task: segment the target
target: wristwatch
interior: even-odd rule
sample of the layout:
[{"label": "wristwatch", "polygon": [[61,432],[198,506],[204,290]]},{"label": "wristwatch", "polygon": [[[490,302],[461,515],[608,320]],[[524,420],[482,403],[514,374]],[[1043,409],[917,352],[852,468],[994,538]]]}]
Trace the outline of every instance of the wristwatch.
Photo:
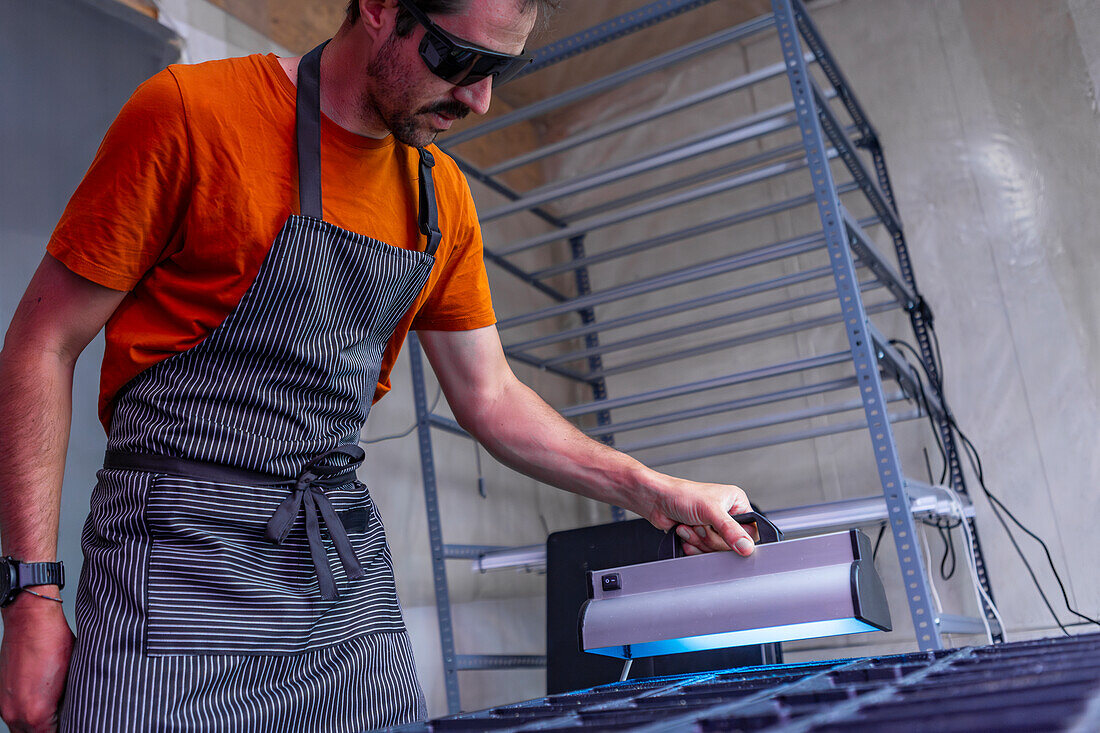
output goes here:
[{"label": "wristwatch", "polygon": [[31,586],[50,585],[56,585],[60,588],[64,588],[64,567],[62,562],[37,562],[31,563],[21,562],[9,556],[0,560],[0,606],[8,606],[22,590]]}]

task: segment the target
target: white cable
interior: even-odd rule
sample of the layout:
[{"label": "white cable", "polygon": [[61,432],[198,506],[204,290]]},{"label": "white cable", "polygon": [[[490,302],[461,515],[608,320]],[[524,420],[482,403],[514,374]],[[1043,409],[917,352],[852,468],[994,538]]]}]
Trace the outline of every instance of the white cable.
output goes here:
[{"label": "white cable", "polygon": [[622,682],[627,680],[632,665],[633,659],[626,659],[619,681]]},{"label": "white cable", "polygon": [[933,579],[931,554],[927,536],[928,526],[924,525],[919,533],[924,551],[930,592],[935,603],[938,613],[942,615],[943,611],[943,606],[936,590],[935,584]]},{"label": "white cable", "polygon": [[953,504],[957,511],[966,540],[966,560],[971,573],[977,602],[979,615],[985,627],[989,644],[993,643],[993,634],[982,605],[983,599],[999,624],[1002,637],[1007,641],[1007,631],[1003,620],[996,606],[992,601],[981,584],[977,572],[974,542],[960,497],[954,489],[948,486],[941,486],[951,498]]}]

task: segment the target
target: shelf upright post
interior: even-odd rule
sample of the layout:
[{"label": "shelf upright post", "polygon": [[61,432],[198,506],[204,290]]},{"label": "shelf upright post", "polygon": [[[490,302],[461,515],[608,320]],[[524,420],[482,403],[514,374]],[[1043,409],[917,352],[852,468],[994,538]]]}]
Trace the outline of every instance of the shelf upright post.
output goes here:
[{"label": "shelf upright post", "polygon": [[[574,269],[578,298],[588,295],[592,292],[587,266]],[[583,260],[586,255],[584,241],[586,236],[582,234],[569,238],[572,260]],[[594,400],[605,400],[608,396],[605,378],[601,376],[591,382]],[[601,373],[603,366],[602,357],[598,352],[589,356],[587,360],[590,372]],[[583,325],[588,326],[596,322],[594,307],[586,307],[578,311]],[[587,349],[595,349],[600,345],[597,331],[592,331],[585,334],[585,345]],[[600,410],[597,414],[598,426],[610,425],[611,419],[610,410]],[[626,517],[625,512],[621,507],[611,506],[611,513],[614,521],[624,521]],[[600,441],[610,446],[614,446],[614,435],[610,433],[597,435]]]},{"label": "shelf upright post", "polygon": [[917,534],[898,451],[888,417],[886,397],[879,371],[876,351],[868,329],[869,322],[859,289],[854,262],[835,181],[830,166],[812,84],[791,0],[772,0],[775,23],[791,89],[840,302],[878,470],[897,551],[908,603],[919,648],[923,650],[943,648],[927,574],[920,554]]},{"label": "shelf upright post", "polygon": [[[856,145],[865,149],[870,153],[881,192],[896,219],[900,222],[895,195],[890,180],[883,150],[877,133],[852,93],[847,80],[825,45],[821,35],[801,0],[791,0],[795,19],[827,76],[855,121],[860,135]],[[923,299],[918,297],[916,305],[908,309],[911,325],[922,357],[933,383],[929,387],[939,392],[942,376],[939,372],[938,356],[932,342],[932,312]],[[960,454],[952,426],[952,417],[946,413],[932,416],[945,450],[948,474],[952,488],[962,496],[969,496],[962,469]],[[919,294],[903,230],[899,227],[890,231],[893,242],[901,276],[912,291]],[[989,598],[994,599],[974,519],[966,518],[973,538],[976,564],[979,581]],[[1004,640],[991,608],[983,601],[983,610],[992,627],[999,629],[993,636],[996,641]],[[945,404],[943,394],[939,394],[940,400]]]},{"label": "shelf upright post", "polygon": [[[954,417],[947,411],[945,397],[940,388],[942,377],[931,337],[932,311],[921,297],[916,306],[908,311],[912,328],[923,360],[932,382],[928,387],[936,391],[941,402],[945,407],[944,413],[932,416],[944,448],[949,480],[953,489],[963,497],[969,496],[963,472],[958,446],[951,423]],[[882,149],[878,139],[874,136],[865,147],[871,152],[880,187],[890,206],[897,209]],[[974,517],[966,517],[966,521],[973,539],[976,568],[979,582],[990,600],[995,601]],[[919,292],[903,232],[899,231],[892,237],[901,275],[913,292]],[[1004,641],[1003,631],[987,601],[982,600],[983,611],[995,632],[992,637],[998,642]]]},{"label": "shelf upright post", "polygon": [[460,713],[460,694],[458,680],[458,666],[445,563],[445,550],[443,538],[431,436],[430,409],[427,397],[424,366],[418,339],[415,333],[409,333],[407,343],[412,375],[414,402],[417,419],[417,430],[424,491],[436,605],[439,627],[447,705],[449,714]]}]

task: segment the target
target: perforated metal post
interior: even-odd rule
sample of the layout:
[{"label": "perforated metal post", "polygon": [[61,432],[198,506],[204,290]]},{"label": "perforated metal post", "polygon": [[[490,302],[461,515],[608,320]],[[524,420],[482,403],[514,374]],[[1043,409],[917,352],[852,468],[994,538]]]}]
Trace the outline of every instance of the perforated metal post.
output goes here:
[{"label": "perforated metal post", "polygon": [[[856,123],[860,137],[855,143],[868,151],[871,155],[879,190],[900,226],[890,228],[901,276],[912,291],[919,293],[900,219],[881,144],[874,129],[824,42],[819,32],[801,0],[792,0],[792,7],[798,26],[821,65],[822,70],[836,89],[839,97]],[[931,342],[931,312],[921,300],[908,310],[912,326],[921,355],[934,383],[939,383],[941,377]],[[945,449],[949,477],[952,488],[962,496],[968,496],[957,443],[947,414],[932,416]],[[992,600],[993,594],[975,524],[971,517],[967,521],[974,541],[974,549],[979,582]],[[999,626],[992,610],[983,602],[984,612],[991,625]],[[1003,633],[997,632],[993,637],[998,641],[1003,641]]]},{"label": "perforated metal post", "polygon": [[[592,293],[587,266],[575,269],[575,280],[579,298]],[[574,260],[581,260],[585,259],[584,235],[570,238],[571,255]],[[608,396],[605,379],[601,376],[591,382],[594,400],[605,400]],[[587,358],[590,371],[598,374],[603,368],[602,357],[599,353],[595,353]],[[583,324],[587,326],[594,324],[596,320],[594,308],[588,307],[578,311]],[[597,349],[599,345],[598,332],[592,331],[585,334],[585,344],[587,349]],[[597,414],[598,425],[603,426],[611,424],[610,410],[600,410]],[[623,521],[626,517],[625,512],[621,507],[611,506],[611,513],[614,521]],[[597,435],[597,439],[610,446],[614,446],[614,435],[610,433]]]},{"label": "perforated metal post", "polygon": [[834,179],[830,167],[813,87],[790,0],[772,0],[776,26],[798,119],[840,302],[850,349],[856,372],[877,466],[898,554],[907,599],[918,643],[922,650],[943,648],[942,640],[934,620],[936,615],[926,573],[919,550],[915,523],[911,514],[900,459],[888,418],[885,393],[878,369],[877,354],[867,329],[868,319],[859,290],[855,267]]},{"label": "perforated metal post", "polygon": [[445,547],[443,539],[429,418],[430,411],[426,391],[424,366],[418,339],[415,334],[409,333],[407,344],[411,367],[419,446],[431,556],[435,597],[439,628],[447,706],[450,714],[460,712],[460,695],[457,672],[458,668],[445,563]]}]

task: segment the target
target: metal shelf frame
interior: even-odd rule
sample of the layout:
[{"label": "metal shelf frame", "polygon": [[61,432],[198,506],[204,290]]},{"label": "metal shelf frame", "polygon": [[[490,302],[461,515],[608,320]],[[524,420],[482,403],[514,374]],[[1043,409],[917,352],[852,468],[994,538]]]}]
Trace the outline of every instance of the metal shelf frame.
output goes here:
[{"label": "metal shelf frame", "polygon": [[[800,0],[772,0],[772,12],[449,136],[441,144],[468,175],[503,196],[506,202],[481,214],[482,223],[518,215],[533,216],[552,230],[485,250],[486,260],[552,300],[550,305],[499,319],[507,356],[592,390],[592,401],[558,408],[567,419],[588,418],[583,432],[612,446],[623,433],[769,405],[769,413],[617,443],[621,449],[637,453],[689,444],[685,450],[643,456],[654,467],[846,432],[868,432],[882,495],[775,513],[805,531],[870,521],[885,523],[893,535],[917,643],[921,650],[943,649],[942,633],[981,628],[980,620],[940,614],[933,605],[929,575],[921,557],[915,517],[950,516],[954,510],[931,487],[904,474],[892,425],[909,420],[930,418],[946,451],[950,487],[965,499],[967,492],[949,413],[934,388],[939,381],[931,331],[932,314],[917,287],[878,135]],[[479,167],[455,150],[463,143],[543,115],[770,30],[775,33],[783,59],[667,103],[596,126],[493,165]],[[539,666],[543,656],[456,654],[445,561],[456,558],[494,567],[539,567],[539,548],[444,544],[437,494],[431,430],[470,438],[454,420],[429,412],[422,354],[414,334],[409,345],[448,709],[460,711],[459,670]],[[652,148],[622,161],[520,192],[497,176],[782,76],[789,82],[791,101]],[[809,330],[844,327],[848,347],[839,351],[611,398],[606,378]],[[594,289],[587,268],[816,204],[821,230]],[[808,174],[812,191],[589,254],[584,246],[590,233],[754,185]],[[711,0],[660,0],[536,51],[530,73],[705,4]],[[597,307],[810,253],[826,258],[828,263],[681,299],[597,321]],[[750,143],[762,145],[762,151],[593,204],[589,195],[649,173]],[[612,337],[615,330],[820,281],[820,290],[762,305],[758,302],[721,315],[705,315],[675,328],[657,327],[641,335]],[[931,378],[926,385],[869,319],[872,314],[899,309],[906,312]],[[833,301],[838,312],[799,319],[738,335],[709,338],[706,334],[734,324]],[[569,262],[528,270],[508,258],[537,248],[568,246]],[[691,406],[661,403],[713,390],[760,383],[760,393]],[[577,313],[581,325],[534,337],[522,326]],[[783,402],[844,392],[859,395],[810,407],[782,407]],[[867,232],[883,226],[894,247],[893,259],[882,255]],[[646,356],[605,365],[604,356],[649,346]],[[611,411],[641,406],[654,412],[615,421]],[[775,388],[768,380],[800,374],[803,386]],[[574,290],[568,293],[546,281],[571,272]],[[976,550],[980,584],[992,598],[979,544]],[[687,331],[695,341],[652,352]],[[797,129],[798,142],[775,143],[774,137]],[[850,419],[814,425],[810,419],[847,414]],[[849,208],[854,205],[873,213],[858,219]],[[972,513],[962,517],[977,540]],[[690,444],[723,436],[721,444]],[[896,381],[898,390],[887,390],[884,380]],[[887,297],[865,300],[878,289]],[[569,207],[583,193],[581,208]]]}]

